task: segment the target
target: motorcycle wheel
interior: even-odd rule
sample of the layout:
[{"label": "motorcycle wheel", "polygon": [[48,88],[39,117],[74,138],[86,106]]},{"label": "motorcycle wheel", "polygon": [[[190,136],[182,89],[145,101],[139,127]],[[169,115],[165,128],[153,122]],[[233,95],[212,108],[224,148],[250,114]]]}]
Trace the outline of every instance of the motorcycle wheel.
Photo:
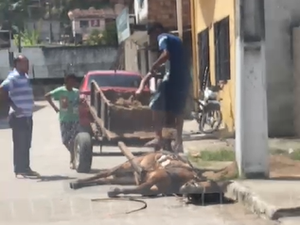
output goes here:
[{"label": "motorcycle wheel", "polygon": [[[212,110],[205,112],[201,117],[199,123],[199,131],[204,134],[210,134],[218,130],[222,122],[222,114],[220,110]],[[211,128],[207,130],[206,129],[207,127]],[[212,119],[213,117],[213,121],[208,121]]]}]

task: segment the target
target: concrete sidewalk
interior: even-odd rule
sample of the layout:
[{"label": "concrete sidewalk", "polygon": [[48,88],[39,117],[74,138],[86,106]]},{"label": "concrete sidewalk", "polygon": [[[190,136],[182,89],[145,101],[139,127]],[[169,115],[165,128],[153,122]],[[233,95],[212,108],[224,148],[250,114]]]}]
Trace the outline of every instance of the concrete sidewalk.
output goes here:
[{"label": "concrete sidewalk", "polygon": [[228,188],[226,194],[230,197],[240,202],[253,212],[259,215],[267,218],[272,220],[276,220],[287,217],[293,217],[300,216],[300,181],[292,180],[240,180],[232,183]]},{"label": "concrete sidewalk", "polygon": [[[227,195],[231,198],[240,202],[254,213],[272,220],[279,220],[282,225],[296,225],[300,224],[300,170],[299,172],[299,176],[296,175],[291,177],[265,180],[238,180],[233,182],[227,189],[226,195]],[[197,152],[205,150],[213,151],[215,150],[230,149],[234,150],[234,139],[220,140],[217,134],[208,136],[206,135],[196,134],[198,124],[194,121],[186,121],[184,127],[184,140],[185,140],[184,144],[185,152],[191,152],[195,151]],[[273,139],[269,139],[269,148],[272,149],[290,151],[294,149],[300,150],[300,140],[296,139]]]}]

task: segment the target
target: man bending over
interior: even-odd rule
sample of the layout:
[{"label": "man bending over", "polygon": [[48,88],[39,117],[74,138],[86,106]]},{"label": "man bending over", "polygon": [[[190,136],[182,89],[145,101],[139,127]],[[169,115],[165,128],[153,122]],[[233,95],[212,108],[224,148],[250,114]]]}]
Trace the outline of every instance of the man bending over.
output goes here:
[{"label": "man bending over", "polygon": [[150,103],[150,107],[154,112],[154,119],[156,127],[156,138],[145,145],[154,145],[158,149],[163,146],[162,130],[164,126],[160,119],[166,115],[171,115],[175,118],[177,134],[174,151],[177,152],[183,152],[182,141],[182,134],[184,118],[183,115],[189,91],[190,79],[188,67],[184,54],[184,48],[181,39],[171,34],[166,33],[164,27],[159,23],[153,23],[148,29],[148,35],[153,36],[157,38],[159,49],[162,53],[153,65],[149,72],[142,80],[139,89],[135,92],[138,96],[150,79],[155,76],[154,71],[158,69],[160,65],[169,60],[170,64],[170,69],[169,73],[165,74],[162,81],[152,99]]}]

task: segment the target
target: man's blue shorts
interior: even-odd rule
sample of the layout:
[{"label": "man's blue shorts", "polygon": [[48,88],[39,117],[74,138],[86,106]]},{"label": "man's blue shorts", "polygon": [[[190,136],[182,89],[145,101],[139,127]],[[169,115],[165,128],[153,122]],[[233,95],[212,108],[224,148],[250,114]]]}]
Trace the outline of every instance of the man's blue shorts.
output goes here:
[{"label": "man's blue shorts", "polygon": [[183,114],[185,109],[186,103],[188,96],[189,90],[187,86],[179,88],[169,88],[169,91],[166,87],[166,83],[162,82],[158,90],[153,96],[151,100],[149,105],[152,110],[157,111],[171,112],[174,115],[179,115]]}]

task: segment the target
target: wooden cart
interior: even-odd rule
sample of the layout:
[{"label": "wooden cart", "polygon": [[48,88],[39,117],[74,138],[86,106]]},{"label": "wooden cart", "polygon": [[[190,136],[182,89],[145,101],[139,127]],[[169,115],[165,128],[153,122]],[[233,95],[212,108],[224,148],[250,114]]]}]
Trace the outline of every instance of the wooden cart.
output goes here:
[{"label": "wooden cart", "polygon": [[[140,106],[132,107],[132,102],[128,102],[128,106],[125,105],[129,98],[134,96],[135,89],[125,89],[119,90],[116,88],[110,88],[101,89],[96,82],[91,82],[91,93],[86,103],[90,113],[91,119],[90,128],[78,134],[75,140],[75,159],[76,167],[78,172],[87,172],[91,169],[93,150],[92,152],[93,140],[98,142],[100,146],[100,151],[102,154],[102,147],[105,142],[113,142],[117,144],[118,141],[122,141],[126,143],[134,141],[139,141],[146,142],[155,138],[154,125],[152,113],[152,110],[148,107],[151,95],[149,91],[144,93],[139,97]],[[165,138],[170,140],[174,138],[175,130],[168,127],[165,131]],[[117,103],[120,98],[124,100],[123,104]]]}]

